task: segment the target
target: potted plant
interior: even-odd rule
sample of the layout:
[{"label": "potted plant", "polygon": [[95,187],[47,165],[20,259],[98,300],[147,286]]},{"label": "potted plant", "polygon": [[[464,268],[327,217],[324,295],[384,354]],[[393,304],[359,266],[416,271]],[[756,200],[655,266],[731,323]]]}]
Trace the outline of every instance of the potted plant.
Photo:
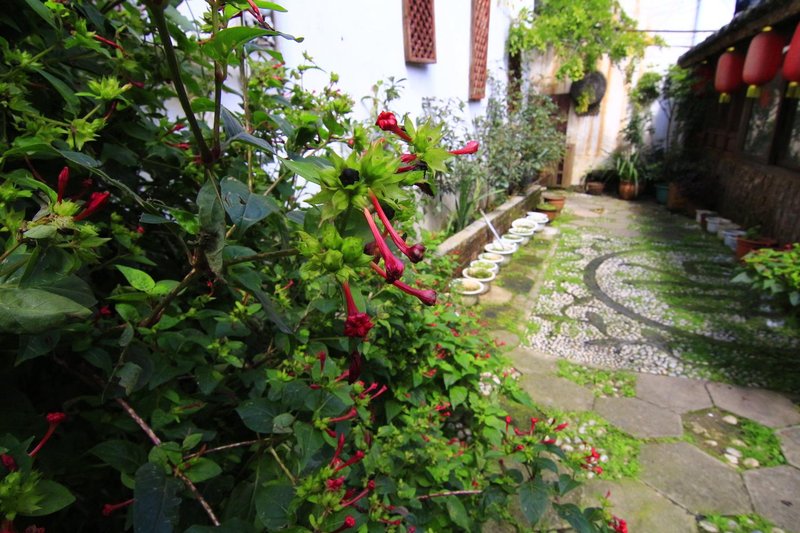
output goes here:
[{"label": "potted plant", "polygon": [[605,185],[609,178],[611,173],[609,169],[600,168],[602,169],[596,169],[589,172],[584,176],[583,180],[586,193],[592,195],[600,195],[604,192]]},{"label": "potted plant", "polygon": [[560,212],[563,208],[565,204],[566,198],[564,195],[553,193],[546,193],[542,195],[543,202],[553,205]]},{"label": "potted plant", "polygon": [[639,178],[638,157],[638,153],[631,153],[620,151],[615,153],[613,158],[615,170],[619,178],[619,195],[622,200],[633,200],[638,196]]},{"label": "potted plant", "polygon": [[544,202],[538,204],[535,209],[536,212],[540,212],[546,215],[549,221],[554,220],[558,215],[558,211],[556,207],[551,204],[545,203]]},{"label": "potted plant", "polygon": [[752,251],[764,248],[772,247],[776,244],[775,240],[771,238],[762,236],[760,226],[754,226],[746,231],[745,235],[737,237],[736,243],[737,243],[735,254],[738,260],[742,260],[743,257]]},{"label": "potted plant", "polygon": [[464,278],[472,280],[476,280],[484,283],[488,283],[496,278],[496,273],[491,271],[492,270],[470,267],[465,269],[464,269],[462,274]]}]

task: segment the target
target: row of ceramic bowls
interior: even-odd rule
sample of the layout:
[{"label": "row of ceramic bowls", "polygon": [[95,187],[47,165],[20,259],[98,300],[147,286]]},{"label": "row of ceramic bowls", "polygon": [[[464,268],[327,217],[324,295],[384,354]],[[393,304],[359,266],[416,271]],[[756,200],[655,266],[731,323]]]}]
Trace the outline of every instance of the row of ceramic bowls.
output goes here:
[{"label": "row of ceramic bowls", "polygon": [[707,210],[696,210],[696,221],[701,224],[704,217],[705,219],[706,231],[713,234],[724,241],[727,246],[733,250],[736,250],[737,242],[737,238],[746,234],[739,225],[726,218],[716,216],[716,212]]},{"label": "row of ceramic bowls", "polygon": [[488,290],[488,284],[495,279],[501,266],[509,263],[513,254],[522,246],[530,241],[536,235],[543,239],[552,239],[558,232],[556,228],[545,227],[549,221],[547,215],[539,212],[528,212],[527,217],[514,220],[508,232],[501,237],[500,241],[496,240],[484,246],[485,252],[479,255],[477,260],[471,262],[469,268],[464,269],[462,278],[454,280],[453,285],[460,294],[466,296],[472,296],[482,294]]}]

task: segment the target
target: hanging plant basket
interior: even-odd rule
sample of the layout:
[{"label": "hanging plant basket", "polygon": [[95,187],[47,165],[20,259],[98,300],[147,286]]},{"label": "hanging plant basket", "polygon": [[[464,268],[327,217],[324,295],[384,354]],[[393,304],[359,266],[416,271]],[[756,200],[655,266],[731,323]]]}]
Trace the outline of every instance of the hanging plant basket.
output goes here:
[{"label": "hanging plant basket", "polygon": [[571,84],[569,93],[574,105],[575,112],[579,115],[593,115],[599,113],[600,104],[606,92],[607,84],[605,77],[599,72],[595,71],[588,74],[580,80],[576,81]]}]

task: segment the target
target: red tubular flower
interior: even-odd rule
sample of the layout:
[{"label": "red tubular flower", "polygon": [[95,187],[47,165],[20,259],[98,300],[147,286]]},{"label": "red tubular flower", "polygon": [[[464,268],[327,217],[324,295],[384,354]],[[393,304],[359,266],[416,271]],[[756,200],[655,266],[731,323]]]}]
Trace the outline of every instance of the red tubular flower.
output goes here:
[{"label": "red tubular flower", "polygon": [[363,363],[361,354],[355,349],[350,355],[350,362],[349,369],[344,373],[347,375],[348,383],[352,384],[357,380],[360,375]]},{"label": "red tubular flower", "polygon": [[368,208],[364,207],[363,212],[374,238],[384,262],[386,269],[386,278],[387,282],[392,283],[401,278],[404,270],[404,265],[398,258],[393,255],[378,229]]},{"label": "red tubular flower", "polygon": [[424,257],[425,247],[420,244],[416,244],[410,247],[406,243],[393,227],[380,204],[379,200],[374,193],[370,191],[370,198],[377,213],[392,240],[401,252],[409,258],[414,263],[421,261]]},{"label": "red tubular flower", "polygon": [[73,220],[77,222],[91,215],[106,204],[110,196],[110,192],[103,192],[101,193],[95,192],[91,194],[86,205],[82,211],[73,217]]},{"label": "red tubular flower", "polygon": [[628,533],[628,529],[627,526],[626,521],[618,517],[614,516],[609,523],[609,527],[610,525],[616,533]]},{"label": "red tubular flower", "polygon": [[[398,281],[394,281],[392,284],[403,292],[416,297],[424,304],[430,306],[435,305],[437,296],[435,291],[431,290],[424,290],[413,288],[402,282]],[[371,261],[370,267],[382,277],[388,281],[387,274],[378,265]]]},{"label": "red tubular flower", "polygon": [[94,33],[93,38],[96,40],[102,43],[117,49],[124,52],[124,49],[117,43]]},{"label": "red tubular flower", "polygon": [[326,480],[326,487],[328,491],[334,492],[339,490],[343,486],[345,479],[344,475],[340,477]]},{"label": "red tubular flower", "polygon": [[417,155],[415,154],[403,154],[400,156],[400,160],[404,163],[410,163],[417,159]]},{"label": "red tubular flower", "polygon": [[333,456],[331,460],[330,465],[332,466],[339,461],[339,457],[343,449],[345,442],[345,436],[342,432],[338,437],[337,447]]},{"label": "red tubular flower", "polygon": [[367,487],[358,494],[351,499],[350,500],[341,502],[342,507],[348,507],[356,503],[361,499],[368,495],[375,487],[375,483],[372,479],[368,483]]},{"label": "red tubular flower", "polygon": [[14,459],[11,455],[7,454],[0,454],[0,461],[5,468],[11,472],[16,471],[18,467]]},{"label": "red tubular flower", "polygon": [[393,113],[384,111],[379,114],[376,124],[381,130],[394,133],[407,142],[411,142],[411,139],[408,135],[398,124],[395,116]]},{"label": "red tubular flower", "polygon": [[331,532],[332,533],[339,533],[347,529],[355,527],[356,521],[354,517],[348,514],[345,519],[342,526]]},{"label": "red tubular flower", "polygon": [[349,337],[354,337],[365,338],[370,330],[374,325],[371,321],[368,313],[360,313],[353,299],[351,291],[348,282],[342,282],[342,288],[345,299],[347,310],[347,318],[344,327],[344,334]]},{"label": "red tubular flower", "polygon": [[349,420],[357,416],[357,411],[355,407],[352,407],[347,413],[338,417],[334,417],[329,419],[329,423],[336,423],[344,421]]},{"label": "red tubular flower", "polygon": [[317,353],[317,358],[319,359],[320,365],[320,373],[324,372],[325,364],[327,355],[325,351],[321,351]]},{"label": "red tubular flower", "polygon": [[118,510],[126,507],[134,503],[134,499],[130,499],[116,504],[106,504],[103,506],[102,513],[103,516],[109,516]]},{"label": "red tubular flower", "polygon": [[562,431],[562,430],[566,428],[569,424],[565,422],[557,426],[554,430],[556,432]]},{"label": "red tubular flower", "polygon": [[478,141],[472,140],[467,143],[463,148],[455,150],[450,151],[451,154],[456,155],[462,155],[473,154],[477,152],[479,147]]},{"label": "red tubular flower", "polygon": [[63,199],[65,191],[69,181],[69,168],[65,166],[61,171],[58,176],[58,184],[57,188],[58,190],[57,199],[57,203],[61,203]]},{"label": "red tubular flower", "polygon": [[362,460],[365,455],[363,451],[357,450],[353,456],[345,462],[341,464],[334,469],[334,472],[337,472],[358,462]]},{"label": "red tubular flower", "polygon": [[505,418],[505,432],[507,433],[512,422],[512,417],[509,415],[508,414]]},{"label": "red tubular flower", "polygon": [[48,413],[46,417],[49,424],[47,431],[39,443],[29,454],[30,457],[35,457],[46,443],[52,436],[59,424],[66,419],[66,415],[62,412]]}]

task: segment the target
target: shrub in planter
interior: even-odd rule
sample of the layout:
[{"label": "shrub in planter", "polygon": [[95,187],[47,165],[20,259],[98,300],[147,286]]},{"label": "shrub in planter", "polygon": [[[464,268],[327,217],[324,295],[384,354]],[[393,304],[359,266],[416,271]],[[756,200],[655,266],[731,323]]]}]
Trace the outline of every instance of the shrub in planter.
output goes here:
[{"label": "shrub in planter", "polygon": [[755,289],[770,295],[776,298],[787,307],[792,308],[797,312],[800,308],[800,244],[796,243],[780,249],[763,248],[748,254],[744,257],[744,271],[738,274],[733,281],[748,283]]}]

